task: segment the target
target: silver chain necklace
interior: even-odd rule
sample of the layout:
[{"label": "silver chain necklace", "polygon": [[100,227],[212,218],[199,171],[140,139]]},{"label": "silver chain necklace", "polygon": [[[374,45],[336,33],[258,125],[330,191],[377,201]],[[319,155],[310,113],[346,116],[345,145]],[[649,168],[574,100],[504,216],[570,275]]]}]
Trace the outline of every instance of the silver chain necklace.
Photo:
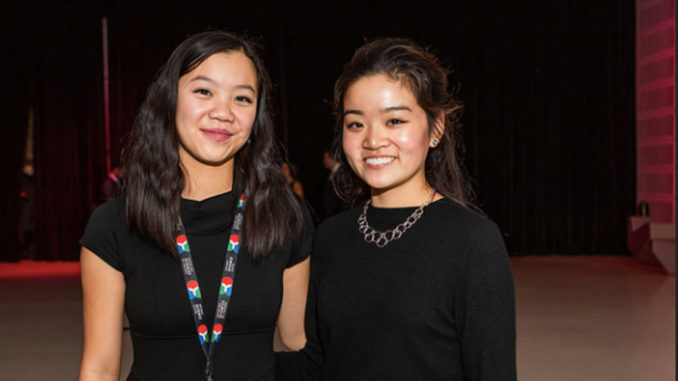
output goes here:
[{"label": "silver chain necklace", "polygon": [[364,236],[365,243],[373,243],[380,248],[382,248],[392,241],[398,239],[413,225],[418,221],[423,214],[424,209],[434,198],[436,192],[435,189],[426,202],[417,208],[408,216],[406,220],[399,224],[395,228],[385,231],[378,231],[369,226],[366,215],[371,199],[366,201],[362,211],[357,220],[359,226],[359,230]]}]

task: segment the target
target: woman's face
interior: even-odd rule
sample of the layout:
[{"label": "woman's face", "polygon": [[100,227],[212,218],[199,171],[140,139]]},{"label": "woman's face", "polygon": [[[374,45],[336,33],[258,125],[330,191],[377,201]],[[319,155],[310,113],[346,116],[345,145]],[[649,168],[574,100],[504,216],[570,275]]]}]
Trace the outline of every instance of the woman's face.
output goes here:
[{"label": "woman's face", "polygon": [[235,154],[248,140],[256,117],[257,105],[257,81],[256,70],[250,59],[240,51],[217,53],[209,57],[192,71],[180,77],[178,84],[178,96],[176,114],[176,127],[180,141],[179,152],[182,165],[188,169],[198,165],[219,166],[228,165],[232,166]]},{"label": "woman's face", "polygon": [[342,136],[344,153],[350,166],[357,175],[370,186],[373,195],[388,193],[400,199],[419,195],[428,188],[425,177],[425,161],[429,147],[433,146],[426,113],[419,105],[414,95],[407,85],[382,74],[377,74],[364,77],[352,84],[347,90],[344,97],[344,122]]}]

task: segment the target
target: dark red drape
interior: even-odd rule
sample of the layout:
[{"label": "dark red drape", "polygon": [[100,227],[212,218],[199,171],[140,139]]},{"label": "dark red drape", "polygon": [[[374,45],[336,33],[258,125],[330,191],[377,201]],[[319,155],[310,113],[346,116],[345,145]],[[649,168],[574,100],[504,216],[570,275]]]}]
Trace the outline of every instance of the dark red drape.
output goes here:
[{"label": "dark red drape", "polygon": [[[78,240],[93,206],[97,201],[99,184],[106,175],[102,93],[101,27],[97,8],[77,6],[70,3],[51,2],[32,8],[22,8],[31,17],[27,19],[30,33],[23,37],[24,51],[31,65],[30,79],[35,85],[35,95],[29,99],[35,114],[34,128],[35,196],[35,258],[45,260],[73,260],[78,258],[79,250]],[[69,15],[67,22],[57,15]]]},{"label": "dark red drape", "polygon": [[311,203],[318,207],[325,172],[321,165],[322,153],[329,143],[333,121],[330,106],[333,82],[356,47],[366,39],[387,35],[410,37],[432,48],[453,71],[465,104],[464,127],[467,167],[476,184],[480,205],[498,224],[512,253],[625,253],[625,217],[633,212],[635,199],[634,100],[634,8],[632,0],[573,3],[564,0],[513,2],[362,2],[350,3],[292,2],[195,2],[190,5],[167,2],[94,2],[84,6],[65,1],[46,2],[0,2],[0,34],[6,48],[4,83],[0,88],[4,138],[1,143],[3,191],[0,201],[3,217],[0,229],[4,245],[0,260],[17,259],[18,183],[23,158],[28,109],[35,110],[35,188],[36,252],[38,259],[77,259],[78,241],[92,207],[99,201],[101,183],[106,175],[104,146],[101,29],[101,16],[109,17],[111,95],[111,155],[116,162],[128,130],[155,72],[176,44],[187,35],[213,27],[262,36],[267,64],[276,85],[278,137],[287,143],[292,161],[296,163]]},{"label": "dark red drape", "polygon": [[[0,115],[2,126],[2,137],[0,141],[0,155],[2,164],[0,206],[0,240],[3,244],[0,253],[0,260],[15,261],[19,259],[21,254],[19,225],[21,209],[21,173],[24,161],[26,136],[27,132],[29,113],[29,105],[28,100],[31,96],[32,84],[24,79],[29,76],[30,70],[29,64],[24,59],[25,55],[16,53],[22,51],[22,44],[18,37],[28,32],[25,14],[16,14],[12,17],[16,5],[4,2],[0,4],[0,37],[5,53],[1,78],[2,84],[0,88]],[[23,81],[16,80],[23,77]]]}]

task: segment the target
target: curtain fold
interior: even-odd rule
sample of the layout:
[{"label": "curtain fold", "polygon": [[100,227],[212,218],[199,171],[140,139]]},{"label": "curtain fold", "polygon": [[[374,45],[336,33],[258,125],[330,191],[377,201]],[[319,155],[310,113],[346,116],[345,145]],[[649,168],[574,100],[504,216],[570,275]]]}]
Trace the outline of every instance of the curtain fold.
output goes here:
[{"label": "curtain fold", "polygon": [[33,88],[34,82],[29,80],[34,57],[26,52],[22,43],[22,37],[29,32],[26,14],[16,11],[19,5],[9,2],[0,2],[0,40],[5,52],[9,52],[3,59],[3,69],[0,74],[2,83],[0,87],[0,121],[2,128],[2,137],[0,141],[1,185],[0,200],[0,241],[2,245],[0,252],[0,261],[16,261],[20,259],[22,252],[20,224],[20,218],[22,210],[22,169],[24,163],[30,104],[29,99],[33,98]]},{"label": "curtain fold", "polygon": [[86,6],[62,2],[0,2],[0,38],[12,53],[0,92],[4,136],[1,142],[3,191],[0,201],[3,216],[0,237],[6,245],[0,253],[0,260],[16,260],[20,254],[17,225],[20,211],[18,197],[29,107],[35,110],[35,235],[37,259],[78,259],[78,241],[92,208],[100,202],[100,185],[106,176],[102,83],[101,16],[108,17],[109,33],[111,121],[111,155],[115,164],[148,85],[173,48],[188,35],[214,27],[262,37],[266,62],[276,85],[278,139],[287,143],[290,159],[297,165],[310,202],[318,207],[326,174],[320,162],[330,140],[333,124],[330,106],[334,81],[356,48],[367,39],[383,36],[409,37],[433,50],[452,71],[464,106],[465,163],[477,189],[479,206],[499,225],[512,254],[625,254],[625,218],[635,211],[635,151],[634,4],[632,0],[574,3],[563,0],[523,2],[445,2],[426,6],[409,3],[273,3],[262,1],[241,3],[199,2],[187,7],[172,3],[95,1]]},{"label": "curtain fold", "polygon": [[[105,156],[105,137],[103,117],[103,103],[101,29],[100,13],[96,7],[85,7],[64,3],[52,3],[43,5],[33,21],[39,29],[50,33],[38,33],[36,37],[40,47],[35,53],[37,57],[34,142],[35,162],[35,259],[48,260],[77,260],[79,256],[79,239],[89,215],[99,199],[101,183],[107,174]],[[66,22],[56,15],[66,15],[75,22]]]}]

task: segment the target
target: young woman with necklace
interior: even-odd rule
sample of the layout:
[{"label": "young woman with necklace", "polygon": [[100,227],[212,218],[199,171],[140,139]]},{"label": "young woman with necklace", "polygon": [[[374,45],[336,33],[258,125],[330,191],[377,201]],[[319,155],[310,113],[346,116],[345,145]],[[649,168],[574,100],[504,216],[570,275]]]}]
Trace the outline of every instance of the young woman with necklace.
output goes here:
[{"label": "young woman with necklace", "polygon": [[510,264],[498,228],[471,205],[457,153],[460,105],[447,90],[447,75],[434,56],[409,40],[385,38],[373,41],[359,48],[335,84],[334,104],[337,121],[333,156],[341,165],[335,183],[341,185],[339,192],[357,206],[322,223],[315,235],[306,319],[307,345],[299,352],[279,355],[279,373],[286,380],[314,379],[331,380],[516,380],[514,294]]},{"label": "young woman with necklace", "polygon": [[119,380],[123,308],[129,319],[135,360],[127,380],[249,380],[270,381],[274,379],[273,334],[277,325],[284,345],[297,350],[305,344],[303,324],[313,226],[311,218],[288,187],[279,169],[281,159],[274,140],[270,98],[271,84],[255,43],[226,32],[214,31],[190,36],[175,49],[151,86],[134,125],[125,154],[126,175],[123,196],[105,203],[94,212],[83,235],[81,258],[85,340],[79,380]]}]

